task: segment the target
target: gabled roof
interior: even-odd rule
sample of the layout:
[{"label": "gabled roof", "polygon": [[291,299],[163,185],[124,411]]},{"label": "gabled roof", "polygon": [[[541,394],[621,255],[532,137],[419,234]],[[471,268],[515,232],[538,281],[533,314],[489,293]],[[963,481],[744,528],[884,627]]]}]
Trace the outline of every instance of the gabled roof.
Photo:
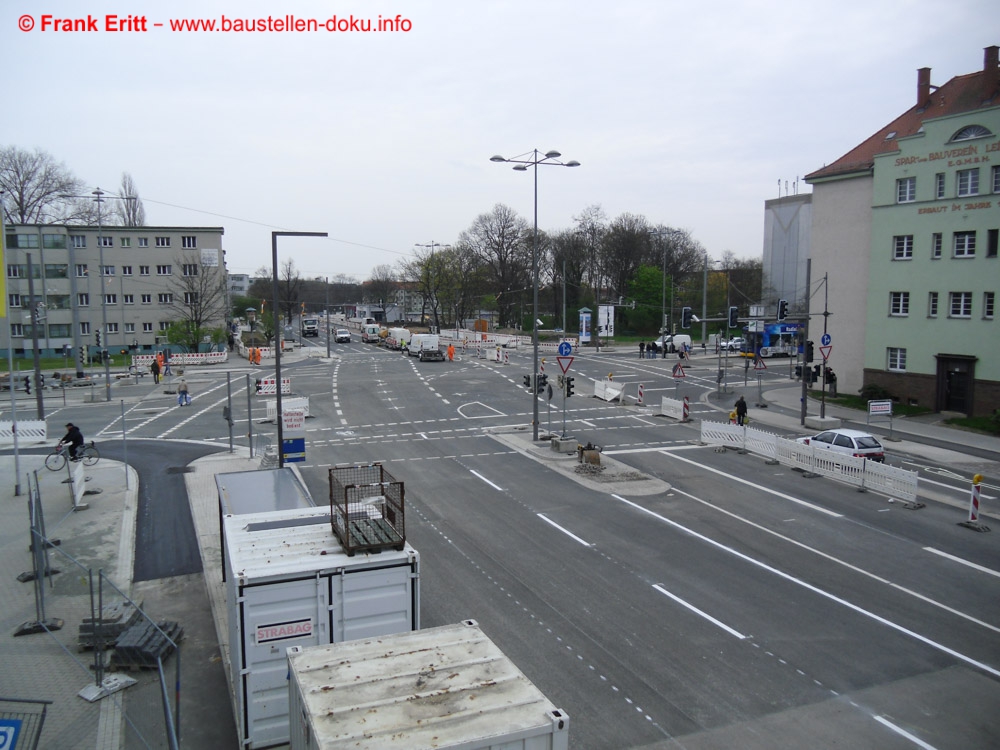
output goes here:
[{"label": "gabled roof", "polygon": [[942,86],[928,93],[924,103],[914,106],[838,159],[832,163],[807,175],[804,180],[810,182],[857,172],[869,171],[873,168],[875,156],[899,151],[897,139],[918,134],[926,120],[1000,106],[1000,85],[995,71],[985,70],[955,77]]}]

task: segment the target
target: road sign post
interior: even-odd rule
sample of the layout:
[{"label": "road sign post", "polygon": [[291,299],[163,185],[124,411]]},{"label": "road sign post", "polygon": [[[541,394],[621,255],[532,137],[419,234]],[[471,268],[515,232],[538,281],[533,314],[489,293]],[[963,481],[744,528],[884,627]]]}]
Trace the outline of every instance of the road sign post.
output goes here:
[{"label": "road sign post", "polygon": [[559,347],[560,356],[557,357],[557,362],[563,374],[562,396],[562,427],[561,436],[565,438],[566,432],[566,403],[568,386],[566,384],[566,375],[574,361],[574,357],[568,355],[571,351],[571,345],[567,342],[562,342]]}]

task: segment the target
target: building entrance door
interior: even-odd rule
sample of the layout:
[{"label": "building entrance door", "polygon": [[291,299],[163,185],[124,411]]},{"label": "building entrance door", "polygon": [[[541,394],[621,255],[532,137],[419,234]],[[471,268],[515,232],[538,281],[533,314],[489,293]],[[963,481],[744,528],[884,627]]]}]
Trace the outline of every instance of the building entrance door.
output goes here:
[{"label": "building entrance door", "polygon": [[972,389],[974,370],[974,358],[938,356],[938,411],[953,411],[968,414],[972,412]]}]

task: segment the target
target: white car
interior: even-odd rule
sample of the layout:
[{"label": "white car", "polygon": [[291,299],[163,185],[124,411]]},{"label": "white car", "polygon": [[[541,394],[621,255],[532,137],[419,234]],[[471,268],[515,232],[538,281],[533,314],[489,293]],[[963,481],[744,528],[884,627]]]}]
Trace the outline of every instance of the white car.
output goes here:
[{"label": "white car", "polygon": [[720,342],[723,350],[734,351],[738,352],[743,351],[747,345],[746,339],[739,337],[735,337],[729,340]]},{"label": "white car", "polygon": [[335,343],[351,343],[352,339],[351,333],[346,329],[337,329],[335,336]]},{"label": "white car", "polygon": [[798,438],[797,442],[815,447],[857,457],[861,457],[878,462],[885,462],[884,448],[877,438],[868,433],[849,429],[837,429],[825,431],[811,437]]}]

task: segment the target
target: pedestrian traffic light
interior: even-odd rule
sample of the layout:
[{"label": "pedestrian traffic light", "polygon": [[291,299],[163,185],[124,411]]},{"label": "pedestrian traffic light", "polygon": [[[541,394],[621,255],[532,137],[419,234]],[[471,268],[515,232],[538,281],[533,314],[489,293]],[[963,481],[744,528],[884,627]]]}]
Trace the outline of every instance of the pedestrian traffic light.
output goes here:
[{"label": "pedestrian traffic light", "polygon": [[568,397],[572,396],[574,392],[574,382],[575,378],[572,376],[567,376],[565,379],[565,395]]},{"label": "pedestrian traffic light", "polygon": [[547,376],[544,372],[537,375],[537,384],[536,393],[542,393],[548,385],[547,380]]},{"label": "pedestrian traffic light", "polygon": [[260,378],[256,378],[255,381],[255,386],[256,392],[258,395],[261,391],[262,387],[262,383]]},{"label": "pedestrian traffic light", "polygon": [[812,341],[805,341],[805,362],[809,363],[814,361],[814,345]]},{"label": "pedestrian traffic light", "polygon": [[530,390],[531,388],[531,377],[528,373],[523,376],[524,387]]},{"label": "pedestrian traffic light", "polygon": [[692,318],[692,308],[686,306],[682,307],[681,318],[681,326],[683,329],[687,329],[691,328]]},{"label": "pedestrian traffic light", "polygon": [[95,336],[96,344],[97,346],[101,346],[101,333],[99,330],[95,332]]},{"label": "pedestrian traffic light", "polygon": [[739,328],[738,313],[738,306],[729,306],[728,325],[729,328]]},{"label": "pedestrian traffic light", "polygon": [[787,316],[787,309],[788,305],[787,300],[781,299],[778,301],[777,312],[777,321],[783,321]]},{"label": "pedestrian traffic light", "polygon": [[23,379],[25,390],[27,395],[31,395],[31,382],[30,377],[26,375]]}]

